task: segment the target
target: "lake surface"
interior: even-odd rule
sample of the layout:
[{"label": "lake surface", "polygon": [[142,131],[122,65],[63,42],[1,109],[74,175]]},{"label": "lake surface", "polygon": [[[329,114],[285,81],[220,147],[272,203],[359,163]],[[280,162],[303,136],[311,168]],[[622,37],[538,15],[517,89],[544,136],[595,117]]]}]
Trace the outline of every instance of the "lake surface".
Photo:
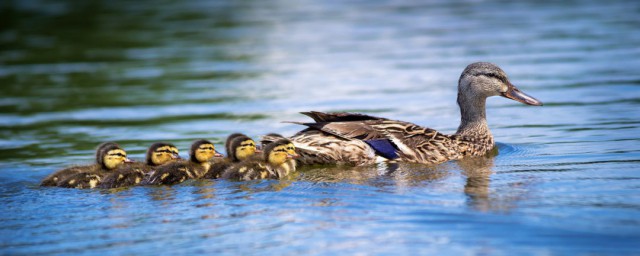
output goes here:
[{"label": "lake surface", "polygon": [[[0,254],[146,254],[167,253],[284,254],[451,254],[455,255],[640,254],[640,2],[634,1],[403,1],[43,1],[9,1],[0,5],[0,204]],[[499,150],[490,156],[432,166],[400,164],[351,168],[324,166],[302,169],[289,179],[278,181],[232,182],[223,180],[192,181],[171,187],[136,187],[120,190],[84,190],[38,187],[41,178],[68,165],[92,162],[95,146],[104,141],[117,141],[133,158],[142,159],[147,146],[159,140],[175,143],[185,158],[190,142],[201,137],[214,141],[220,150],[228,133],[243,132],[255,138],[270,131],[290,135],[302,128],[282,121],[306,121],[299,111],[355,111],[412,122],[448,133],[456,132],[460,116],[455,100],[457,81],[465,66],[476,61],[490,61],[502,67],[516,86],[546,103],[543,107],[530,107],[499,97],[488,99],[487,116]]]}]

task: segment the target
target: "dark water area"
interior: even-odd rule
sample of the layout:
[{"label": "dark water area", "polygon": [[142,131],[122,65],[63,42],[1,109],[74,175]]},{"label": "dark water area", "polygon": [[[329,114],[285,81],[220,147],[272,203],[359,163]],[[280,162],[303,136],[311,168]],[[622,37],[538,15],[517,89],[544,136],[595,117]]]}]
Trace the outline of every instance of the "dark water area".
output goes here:
[{"label": "dark water area", "polygon": [[[504,254],[640,254],[640,12],[640,1],[294,1],[25,1],[0,2],[0,205],[0,254],[154,254],[159,253],[290,254]],[[516,86],[546,103],[536,108],[498,97],[487,100],[488,123],[497,142],[497,152],[486,157],[449,162],[437,166],[394,164],[360,167],[306,166],[287,179],[246,182],[201,179],[174,186],[142,186],[119,190],[39,188],[41,178],[68,165],[92,162],[95,146],[104,141],[117,141],[134,158],[143,159],[146,148],[155,141],[170,141],[179,147],[184,158],[193,139],[207,138],[220,147],[228,134],[241,131],[255,138],[272,131],[291,136],[302,127],[281,121],[307,121],[300,111],[352,111],[412,122],[452,134],[461,120],[456,102],[456,85],[464,66],[476,61],[494,62],[504,69]]]}]

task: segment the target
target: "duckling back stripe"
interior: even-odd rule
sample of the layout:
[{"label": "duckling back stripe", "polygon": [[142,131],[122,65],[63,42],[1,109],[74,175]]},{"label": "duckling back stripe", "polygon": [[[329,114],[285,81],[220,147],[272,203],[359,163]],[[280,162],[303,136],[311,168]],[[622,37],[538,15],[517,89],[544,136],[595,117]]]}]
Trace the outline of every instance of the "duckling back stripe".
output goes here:
[{"label": "duckling back stripe", "polygon": [[396,148],[389,140],[385,139],[373,139],[371,140],[364,140],[367,144],[373,148],[377,154],[383,157],[391,160],[395,159],[399,157],[396,152]]}]

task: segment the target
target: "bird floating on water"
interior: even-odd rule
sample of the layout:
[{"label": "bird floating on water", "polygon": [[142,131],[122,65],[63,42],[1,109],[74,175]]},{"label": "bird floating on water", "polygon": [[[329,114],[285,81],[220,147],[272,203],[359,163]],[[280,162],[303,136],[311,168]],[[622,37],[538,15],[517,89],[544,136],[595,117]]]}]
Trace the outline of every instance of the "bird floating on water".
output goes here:
[{"label": "bird floating on water", "polygon": [[125,163],[129,163],[132,161],[128,159],[126,153],[116,142],[106,142],[99,145],[96,150],[96,163],[91,165],[74,166],[60,170],[48,176],[41,182],[41,186],[54,186],[72,188],[93,188],[100,184],[103,177],[122,168]]},{"label": "bird floating on water", "polygon": [[456,133],[451,135],[444,134],[432,129],[407,122],[354,113],[326,113],[314,111],[301,113],[312,118],[315,122],[310,123],[292,122],[309,127],[297,133],[290,138],[295,145],[300,156],[298,162],[304,164],[347,164],[360,165],[371,164],[381,160],[392,160],[428,164],[436,164],[469,156],[482,156],[495,147],[495,143],[487,123],[485,105],[487,97],[500,96],[533,106],[541,106],[542,102],[522,92],[509,81],[505,72],[495,64],[484,62],[476,62],[467,66],[459,78],[457,102],[461,113],[461,121]]}]

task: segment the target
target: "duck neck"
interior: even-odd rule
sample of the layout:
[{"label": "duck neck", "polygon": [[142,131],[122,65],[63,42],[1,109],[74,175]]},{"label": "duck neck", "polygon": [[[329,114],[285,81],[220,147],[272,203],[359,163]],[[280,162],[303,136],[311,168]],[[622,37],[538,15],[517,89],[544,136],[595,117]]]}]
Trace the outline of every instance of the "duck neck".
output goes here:
[{"label": "duck neck", "polygon": [[461,113],[461,122],[456,134],[458,135],[469,136],[479,138],[492,138],[486,119],[486,98],[477,98],[471,99],[463,97],[460,93],[458,96],[458,103]]}]

